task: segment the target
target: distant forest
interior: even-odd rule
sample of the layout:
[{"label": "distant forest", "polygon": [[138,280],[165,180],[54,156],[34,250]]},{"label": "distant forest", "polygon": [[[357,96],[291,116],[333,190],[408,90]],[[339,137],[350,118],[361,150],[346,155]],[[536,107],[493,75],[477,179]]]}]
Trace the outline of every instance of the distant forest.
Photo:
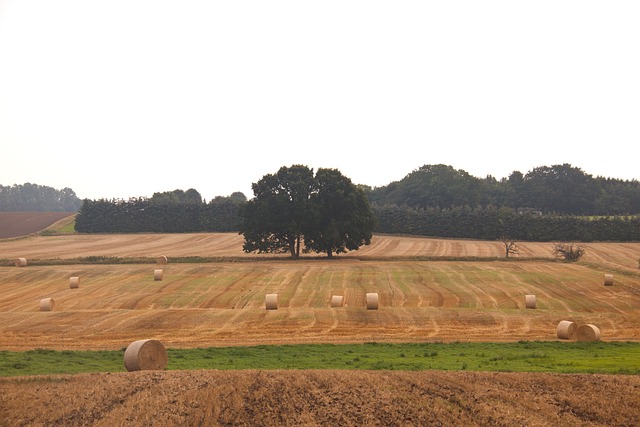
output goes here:
[{"label": "distant forest", "polygon": [[126,201],[122,200],[85,200],[79,212],[76,216],[75,229],[79,232],[189,232],[220,232],[239,231],[239,209],[247,200],[243,193],[237,192],[227,197],[218,196],[206,203],[195,189],[190,189],[186,191],[178,190],[168,192],[156,193],[150,198],[132,198]]},{"label": "distant forest", "polygon": [[[569,164],[537,167],[525,174],[517,171],[512,172],[509,177],[498,180],[491,176],[477,178],[462,170],[457,170],[450,166],[440,164],[436,165],[425,165],[413,171],[400,181],[395,181],[385,186],[374,188],[361,184],[372,204],[380,206],[392,206],[425,209],[429,208],[448,209],[459,207],[475,208],[482,207],[509,208],[519,211],[537,212],[545,214],[594,216],[633,215],[640,214],[640,182],[593,176]],[[83,203],[70,188],[58,190],[46,186],[27,183],[23,185],[0,186],[0,211],[78,211]],[[202,203],[202,198],[195,189],[156,193],[149,199],[142,197],[138,199],[154,202],[182,202],[187,201]],[[234,200],[246,200],[246,196],[240,191],[228,197]]]},{"label": "distant forest", "polygon": [[72,189],[66,188],[59,190],[47,186],[28,183],[20,185],[4,186],[0,184],[0,211],[31,212],[75,212],[79,210],[83,203],[76,195]]},{"label": "distant forest", "polygon": [[630,181],[592,176],[568,164],[536,168],[526,174],[514,172],[507,178],[497,180],[490,176],[480,179],[446,165],[426,165],[410,173],[403,179],[383,187],[367,190],[378,221],[376,232],[458,238],[470,238],[491,240],[510,239],[532,241],[639,241],[640,236],[640,183],[636,180]]},{"label": "distant forest", "polygon": [[[526,240],[531,241],[640,241],[640,182],[592,176],[569,164],[537,167],[526,174],[515,171],[509,177],[498,180],[492,177],[478,178],[446,165],[424,165],[402,179],[382,187],[359,186],[368,196],[377,221],[375,232],[461,238]],[[83,232],[190,232],[238,231],[240,209],[248,199],[241,191],[226,197],[219,196],[206,203],[195,189],[156,193],[150,198],[79,201],[71,189],[59,191],[31,184],[0,188],[0,210],[51,211],[79,211],[76,220],[76,231]],[[42,196],[38,199],[35,194],[50,194],[50,200]],[[16,196],[25,190],[31,197]],[[47,204],[37,205],[36,200],[48,200]]]},{"label": "distant forest", "polygon": [[425,209],[430,208],[450,209],[457,207],[484,207],[509,208],[521,211],[535,211],[545,214],[602,216],[611,215],[632,215],[640,213],[640,182],[592,176],[568,164],[538,167],[525,174],[515,171],[507,178],[497,180],[491,176],[482,178],[473,177],[464,171],[441,165],[425,165],[410,173],[403,179],[385,186],[368,190],[370,202],[382,206],[394,206]]}]

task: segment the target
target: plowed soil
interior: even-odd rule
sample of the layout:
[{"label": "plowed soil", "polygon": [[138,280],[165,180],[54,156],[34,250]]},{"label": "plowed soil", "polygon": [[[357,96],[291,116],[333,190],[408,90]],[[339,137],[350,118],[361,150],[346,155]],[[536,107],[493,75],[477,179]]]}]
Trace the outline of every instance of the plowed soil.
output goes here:
[{"label": "plowed soil", "polygon": [[[333,260],[313,256],[297,261],[242,253],[242,237],[232,233],[180,234],[32,236],[22,239],[0,241],[0,259],[65,259],[92,256],[137,257],[169,256],[168,265],[133,264],[119,265],[39,265],[0,267],[0,350],[53,349],[121,349],[136,339],[158,338],[168,347],[197,347],[310,342],[481,341],[556,340],[555,329],[560,319],[597,324],[605,341],[640,340],[640,277],[637,266],[640,244],[588,243],[585,262],[570,265],[551,261],[551,244],[520,242],[521,256],[536,260],[505,262],[501,243],[375,235],[371,245]],[[0,426],[63,425],[159,425],[336,426],[375,425],[422,426],[427,425],[640,426],[640,376],[569,375],[454,372],[318,371],[167,371],[0,379]],[[172,256],[228,257],[232,260],[194,264],[172,262]],[[475,256],[485,261],[426,261],[414,257]],[[364,302],[366,292],[379,292],[380,309],[367,311]],[[279,293],[279,310],[264,310],[265,293]],[[56,301],[52,312],[39,312],[39,299],[47,297]],[[331,308],[329,302],[333,294],[345,296],[345,307]],[[524,309],[525,294],[537,295],[537,309]],[[614,286],[603,286],[603,273],[614,272]],[[80,288],[68,289],[70,276],[80,276]],[[153,281],[153,269],[163,268],[163,281]]]},{"label": "plowed soil", "polygon": [[10,212],[0,211],[0,239],[24,236],[39,232],[48,227],[61,220],[69,217],[75,215],[75,213],[65,212]]},{"label": "plowed soil", "polygon": [[169,371],[0,379],[0,426],[270,426],[640,426],[640,376],[569,375],[454,372],[312,371]]}]

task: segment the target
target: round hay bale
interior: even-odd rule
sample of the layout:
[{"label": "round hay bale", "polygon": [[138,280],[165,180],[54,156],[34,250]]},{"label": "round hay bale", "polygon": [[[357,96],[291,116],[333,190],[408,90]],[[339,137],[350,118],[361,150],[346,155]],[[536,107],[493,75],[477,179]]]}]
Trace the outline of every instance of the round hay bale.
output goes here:
[{"label": "round hay bale", "polygon": [[368,310],[377,310],[379,305],[379,298],[378,293],[367,293],[366,296],[366,306]]},{"label": "round hay bale", "polygon": [[53,298],[45,298],[40,300],[40,311],[52,311],[54,308],[55,303],[54,302]]},{"label": "round hay bale", "polygon": [[558,323],[557,330],[557,334],[558,338],[563,339],[575,339],[577,326],[574,322],[564,320]]},{"label": "round hay bale", "polygon": [[525,308],[530,309],[535,309],[536,307],[536,296],[534,295],[525,295]]},{"label": "round hay bale", "polygon": [[143,370],[163,370],[167,365],[168,359],[167,352],[164,346],[160,341],[151,339],[136,340],[128,346],[124,354],[124,361],[125,367],[129,372]]},{"label": "round hay bale", "polygon": [[577,329],[576,335],[578,341],[600,341],[600,332],[599,328],[594,325],[590,324],[582,324]]},{"label": "round hay bale", "polygon": [[168,262],[168,258],[165,256],[159,256],[157,259],[157,264],[162,265],[166,265]]},{"label": "round hay bale", "polygon": [[25,258],[17,258],[15,261],[15,266],[18,267],[23,267],[27,266],[27,259]]},{"label": "round hay bale", "polygon": [[75,276],[69,278],[69,285],[70,289],[75,289],[79,288],[79,282],[80,284],[79,277]]},{"label": "round hay bale", "polygon": [[343,296],[335,295],[333,295],[331,299],[331,307],[342,307],[343,305]]},{"label": "round hay bale", "polygon": [[613,286],[613,275],[611,274],[604,274],[604,286]]},{"label": "round hay bale", "polygon": [[265,300],[265,304],[266,310],[277,310],[278,308],[278,294],[266,294]]},{"label": "round hay bale", "polygon": [[155,269],[154,272],[154,281],[162,281],[163,277],[163,270],[161,269]]}]

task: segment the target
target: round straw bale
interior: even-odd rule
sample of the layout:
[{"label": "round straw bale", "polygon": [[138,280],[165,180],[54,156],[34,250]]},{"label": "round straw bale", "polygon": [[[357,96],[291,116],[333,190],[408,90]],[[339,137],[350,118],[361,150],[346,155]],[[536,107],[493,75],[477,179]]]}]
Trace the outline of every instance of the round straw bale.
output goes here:
[{"label": "round straw bale", "polygon": [[128,346],[124,354],[124,363],[127,371],[150,370],[163,370],[167,365],[168,359],[167,352],[164,346],[160,341],[151,339],[136,340]]},{"label": "round straw bale", "polygon": [[576,335],[578,341],[600,341],[600,332],[599,328],[594,325],[590,324],[582,324],[577,329]]},{"label": "round straw bale", "polygon": [[18,267],[23,267],[27,266],[27,259],[25,258],[17,258],[15,261],[15,266]]},{"label": "round straw bale", "polygon": [[278,308],[278,294],[266,294],[265,301],[266,310],[277,310]]},{"label": "round straw bale", "polygon": [[613,284],[613,275],[611,274],[604,274],[604,286],[612,286]]},{"label": "round straw bale", "polygon": [[574,322],[565,320],[558,323],[557,330],[557,334],[558,338],[563,339],[575,339],[576,332],[577,326]]},{"label": "round straw bale", "polygon": [[367,293],[366,296],[366,305],[367,309],[372,310],[377,310],[379,305],[379,298],[378,293]]},{"label": "round straw bale", "polygon": [[165,256],[159,256],[157,259],[157,264],[162,265],[166,265],[168,262],[168,258]]},{"label": "round straw bale", "polygon": [[45,298],[40,300],[40,311],[52,311],[54,308],[55,303],[54,302],[53,298]]},{"label": "round straw bale", "polygon": [[161,269],[155,269],[154,272],[154,281],[162,281],[163,277],[163,270]]},{"label": "round straw bale", "polygon": [[525,298],[525,308],[530,309],[535,309],[536,307],[536,296],[534,295],[526,295]]},{"label": "round straw bale", "polygon": [[70,289],[75,289],[79,288],[79,277],[75,276],[69,278],[69,285]]},{"label": "round straw bale", "polygon": [[343,305],[343,296],[335,295],[333,295],[331,299],[331,307],[342,307]]}]

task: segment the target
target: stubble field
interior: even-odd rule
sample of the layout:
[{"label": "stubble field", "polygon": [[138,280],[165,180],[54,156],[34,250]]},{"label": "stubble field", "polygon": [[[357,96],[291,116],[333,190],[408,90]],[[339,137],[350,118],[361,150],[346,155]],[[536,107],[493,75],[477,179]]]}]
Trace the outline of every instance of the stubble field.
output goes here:
[{"label": "stubble field", "polygon": [[[199,347],[294,343],[405,342],[557,340],[555,328],[560,319],[597,324],[605,341],[638,341],[640,337],[640,278],[637,267],[640,244],[586,243],[587,255],[581,264],[552,262],[550,243],[519,243],[521,261],[504,261],[502,243],[375,235],[371,245],[331,261],[317,256],[294,261],[281,257],[242,254],[240,235],[224,233],[174,235],[92,235],[42,236],[0,241],[0,259],[28,258],[33,263],[26,267],[0,266],[0,349],[119,349],[140,338],[158,338],[168,347]],[[0,404],[4,425],[152,425],[636,425],[640,423],[640,379],[635,376],[445,372],[259,371],[170,371],[0,379]],[[71,259],[90,256],[155,259],[159,254],[169,257],[169,264],[77,264]],[[279,310],[264,310],[265,293],[279,293]],[[380,309],[366,310],[365,293],[379,292]],[[39,312],[39,300],[47,296],[55,299],[54,311]],[[180,263],[171,261],[194,256],[211,258],[205,263]],[[524,295],[536,294],[537,309],[524,309]],[[344,295],[345,307],[330,308],[331,295]],[[614,273],[615,286],[603,287],[603,273]],[[80,288],[69,289],[70,276],[80,276]],[[154,282],[153,270],[163,268],[163,280]],[[449,260],[455,257],[478,257],[478,260]],[[43,265],[42,260],[58,260],[58,265]]]}]

